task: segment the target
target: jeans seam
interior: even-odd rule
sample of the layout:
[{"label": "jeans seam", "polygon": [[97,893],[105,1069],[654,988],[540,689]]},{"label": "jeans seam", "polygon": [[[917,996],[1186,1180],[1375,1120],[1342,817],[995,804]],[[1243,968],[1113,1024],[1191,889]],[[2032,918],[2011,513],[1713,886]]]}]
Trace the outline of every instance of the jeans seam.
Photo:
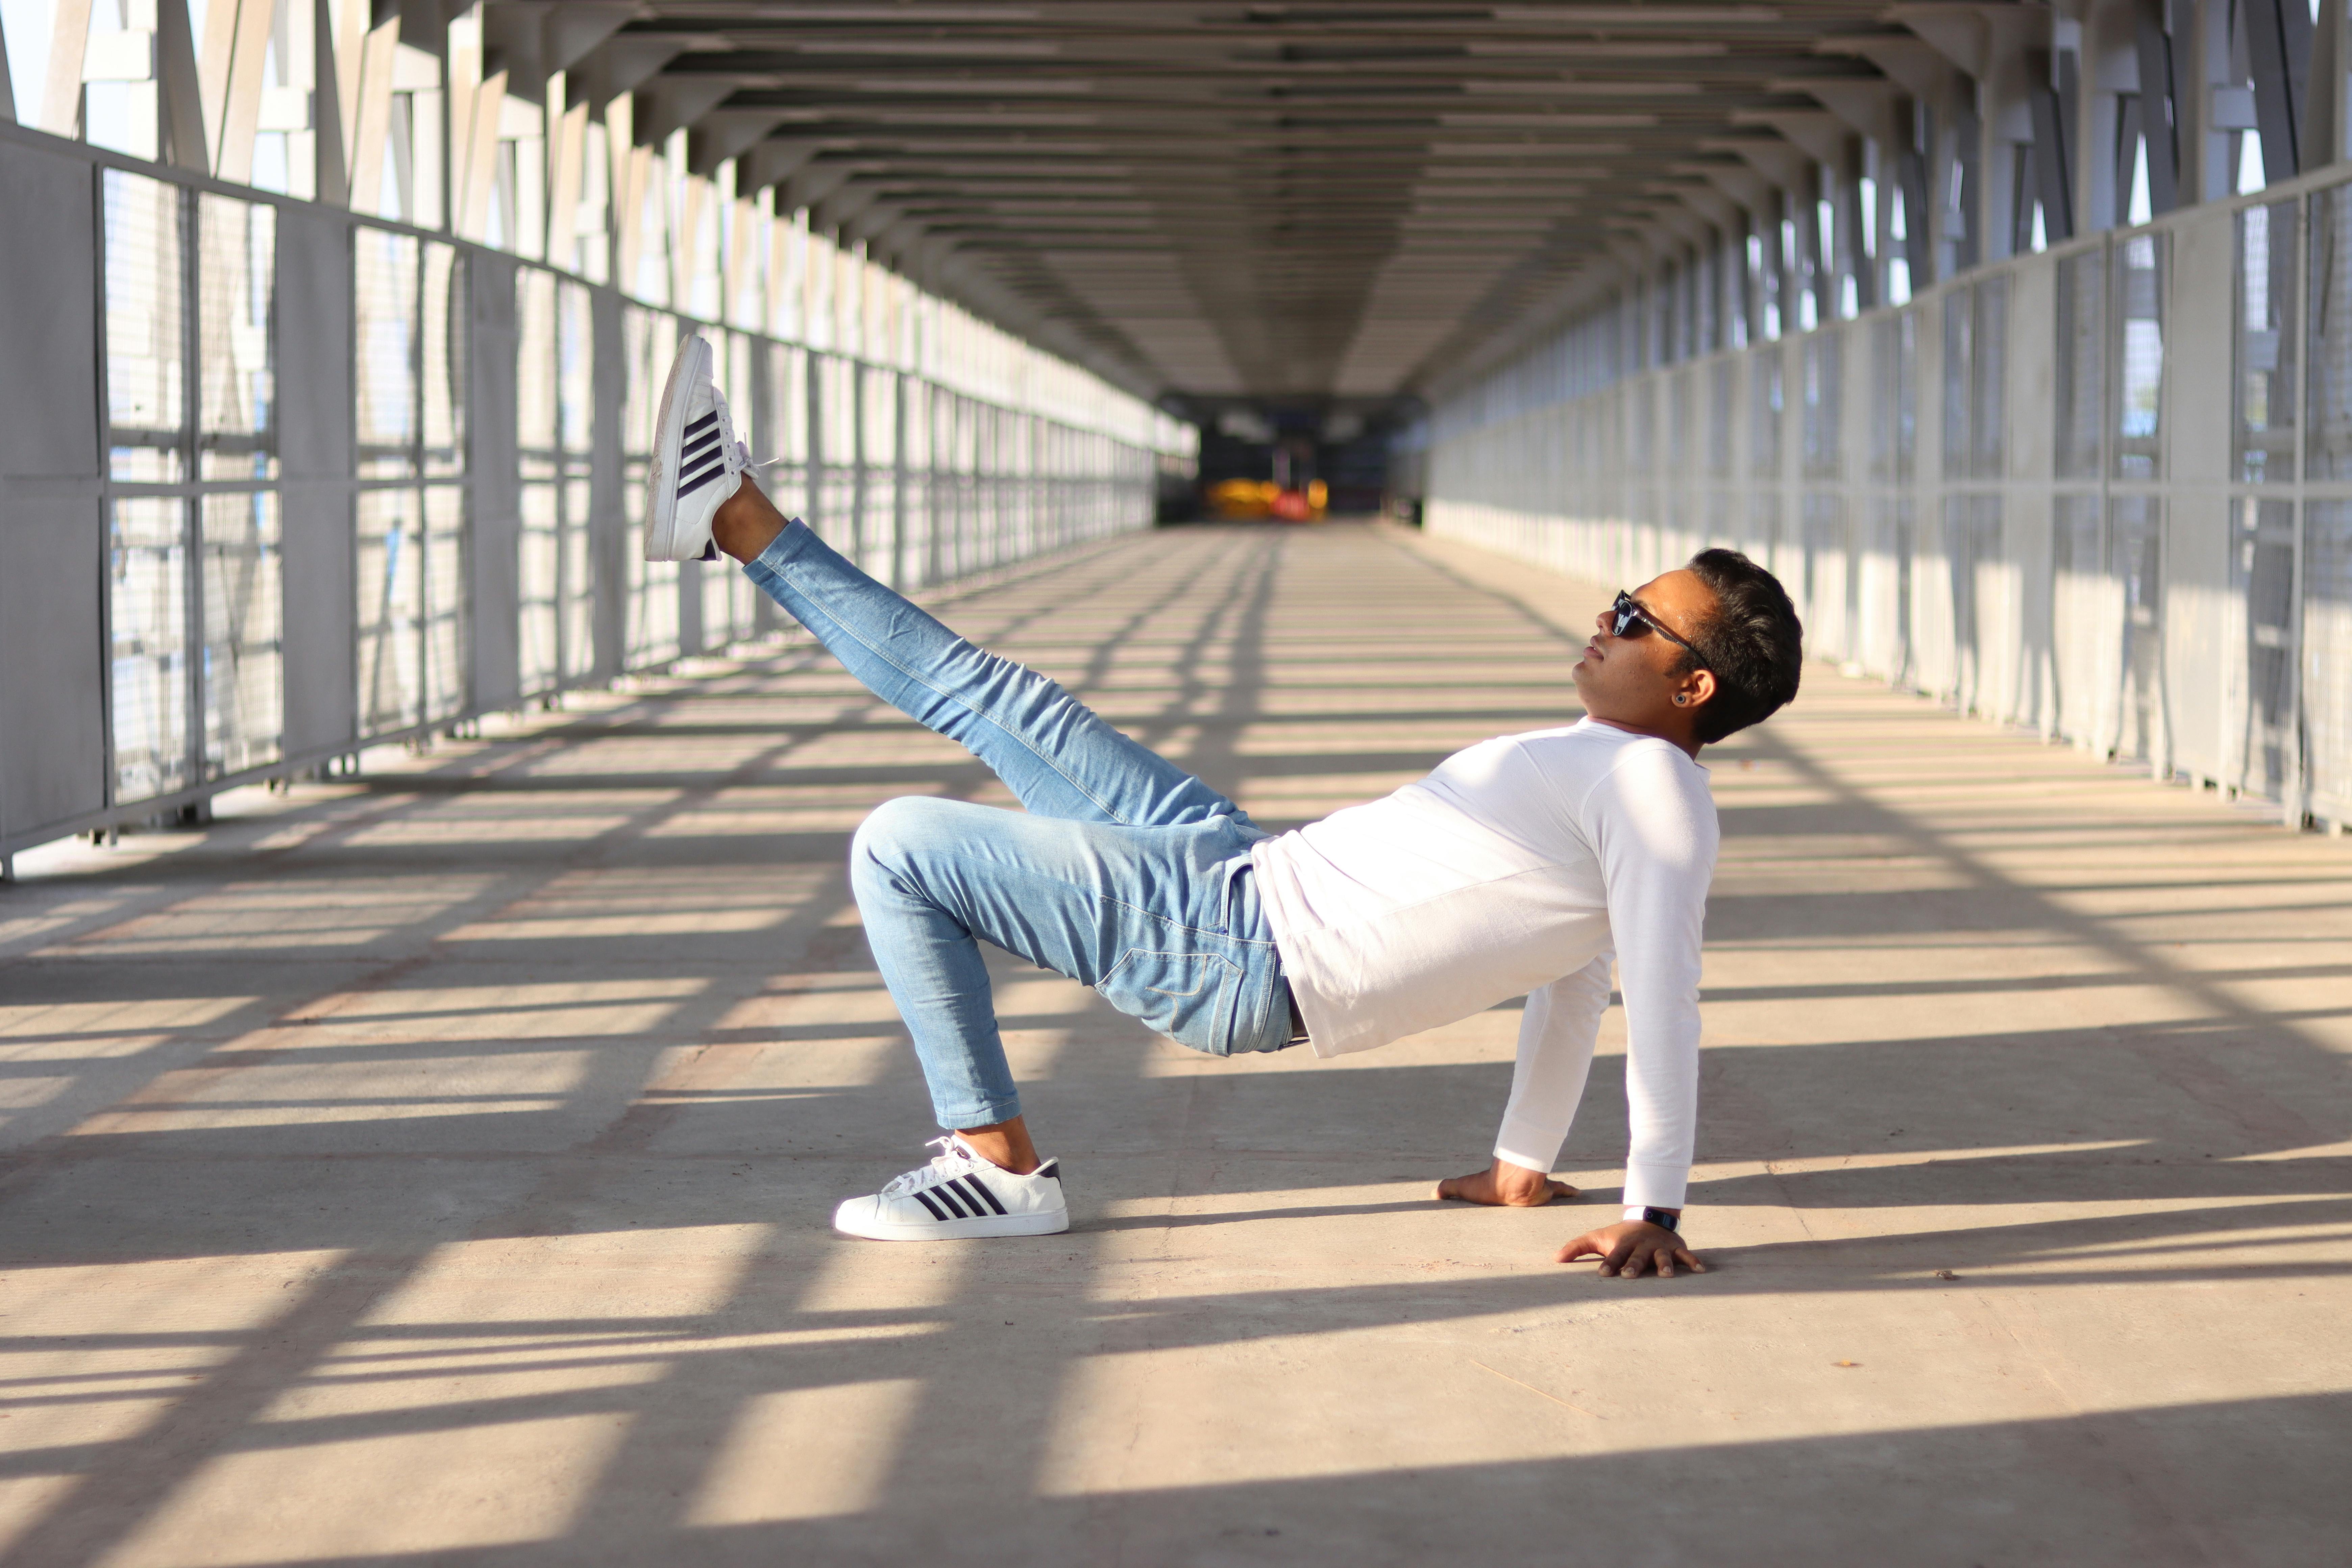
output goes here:
[{"label": "jeans seam", "polygon": [[[902,664],[820,605],[814,605],[826,619],[872,656],[898,670],[905,679],[994,727],[1024,750],[1115,824],[1129,826],[1138,826],[1118,814],[1014,729],[952,692],[943,689]],[[767,564],[763,555],[754,563],[780,579],[790,581],[787,572]]]},{"label": "jeans seam", "polygon": [[[1208,942],[1263,949],[1278,947],[1273,940],[1241,937],[1191,923],[1100,891],[1091,887],[1028,865],[998,866],[989,862],[996,869],[1038,879],[1094,899],[1102,908],[1120,910],[1174,931]],[[906,877],[897,867],[884,866],[879,868],[902,893],[953,919],[959,918],[940,906],[923,885]]]},{"label": "jeans seam", "polygon": [[[1159,950],[1129,945],[1095,984],[1093,988],[1097,989],[1108,984],[1130,961],[1141,952],[1160,956],[1210,959],[1225,967],[1221,974],[1228,979],[1232,973],[1241,972],[1244,966],[1227,955],[1212,952],[1169,953]],[[1141,989],[1181,1000],[1189,998],[1180,994],[1162,991],[1156,987],[1145,986]]]},{"label": "jeans seam", "polygon": [[1097,896],[1103,904],[1121,909],[1192,935],[1256,948],[1272,947],[1276,945],[1272,940],[1235,936],[1227,931],[1196,926],[1190,923],[1107,894]]}]

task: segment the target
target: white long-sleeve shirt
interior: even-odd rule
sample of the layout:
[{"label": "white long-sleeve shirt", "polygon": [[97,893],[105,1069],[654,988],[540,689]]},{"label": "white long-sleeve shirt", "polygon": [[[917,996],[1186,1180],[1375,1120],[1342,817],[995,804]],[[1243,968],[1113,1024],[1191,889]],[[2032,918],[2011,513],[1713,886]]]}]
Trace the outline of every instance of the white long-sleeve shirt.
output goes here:
[{"label": "white long-sleeve shirt", "polygon": [[1719,835],[1706,770],[1674,744],[1586,720],[1573,726],[1493,739],[1454,754],[1419,783],[1253,847],[1254,871],[1312,1048],[1326,1057],[1370,1048],[1526,994],[1516,1070],[1495,1153],[1522,1167],[1551,1170],[1581,1097],[1616,960],[1628,1023],[1626,1204],[1680,1207],[1694,1149],[1699,1032],[1698,993],[1704,913]]}]

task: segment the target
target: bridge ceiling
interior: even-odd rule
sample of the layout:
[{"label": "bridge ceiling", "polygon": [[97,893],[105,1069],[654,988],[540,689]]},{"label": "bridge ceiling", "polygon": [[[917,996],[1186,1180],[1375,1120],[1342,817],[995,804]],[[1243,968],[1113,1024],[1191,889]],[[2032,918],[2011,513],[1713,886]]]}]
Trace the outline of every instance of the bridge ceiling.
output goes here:
[{"label": "bridge ceiling", "polygon": [[[1895,34],[1884,0],[1793,0],[1772,4],[1465,5],[1439,0],[1357,0],[1330,4],[1192,4],[1179,0],[987,0],[961,5],[887,0],[492,0],[490,36],[530,40],[546,69],[568,64],[593,98],[631,90],[642,139],[686,128],[701,167],[737,156],[740,177],[940,290],[1149,395],[1312,402],[1388,399],[1513,331],[1621,257],[1736,226],[1740,200],[1766,201],[1760,170],[1805,166],[1893,90],[1853,44]],[[2018,14],[1998,4],[1906,8]]]}]

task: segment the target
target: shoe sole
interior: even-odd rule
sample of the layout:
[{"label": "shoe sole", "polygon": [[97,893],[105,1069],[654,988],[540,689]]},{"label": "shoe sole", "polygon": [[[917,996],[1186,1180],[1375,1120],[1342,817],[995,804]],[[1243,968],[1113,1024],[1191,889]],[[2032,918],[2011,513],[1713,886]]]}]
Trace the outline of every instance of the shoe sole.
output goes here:
[{"label": "shoe sole", "polygon": [[940,1221],[907,1222],[873,1221],[853,1226],[835,1218],[835,1228],[843,1234],[870,1239],[891,1241],[921,1241],[1051,1235],[1068,1230],[1067,1210],[1060,1212]]},{"label": "shoe sole", "polygon": [[669,372],[658,407],[649,483],[645,554],[646,561],[679,560],[675,534],[677,510],[677,455],[683,439],[684,408],[680,384],[691,384],[688,365],[698,374],[708,375],[713,354],[709,341],[691,333],[681,344]]}]

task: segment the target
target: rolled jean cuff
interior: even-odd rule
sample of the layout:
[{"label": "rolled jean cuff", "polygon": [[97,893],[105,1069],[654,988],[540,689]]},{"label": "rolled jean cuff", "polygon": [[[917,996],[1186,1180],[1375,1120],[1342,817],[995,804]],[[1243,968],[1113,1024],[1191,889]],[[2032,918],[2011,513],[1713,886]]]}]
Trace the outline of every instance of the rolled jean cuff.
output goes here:
[{"label": "rolled jean cuff", "polygon": [[950,1114],[941,1111],[935,1106],[935,1121],[942,1130],[953,1131],[968,1131],[994,1126],[1021,1116],[1021,1107],[1017,1096],[1007,1100],[991,1102],[978,1110]]},{"label": "rolled jean cuff", "polygon": [[743,563],[743,570],[756,576],[758,568],[765,568],[769,574],[781,575],[797,552],[800,542],[795,534],[814,535],[798,518],[789,518],[774,538],[754,557]]}]

